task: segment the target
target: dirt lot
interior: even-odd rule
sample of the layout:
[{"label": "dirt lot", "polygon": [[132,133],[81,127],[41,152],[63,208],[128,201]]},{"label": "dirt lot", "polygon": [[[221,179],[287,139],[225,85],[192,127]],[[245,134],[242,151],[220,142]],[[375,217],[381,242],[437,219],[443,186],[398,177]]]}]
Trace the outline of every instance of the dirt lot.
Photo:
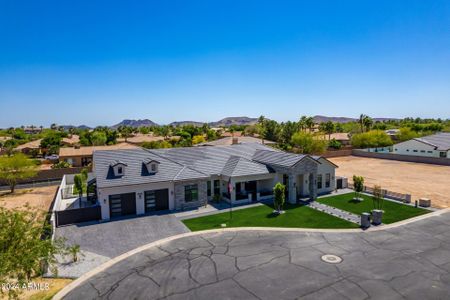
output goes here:
[{"label": "dirt lot", "polygon": [[450,166],[444,166],[379,159],[350,156],[330,158],[331,161],[339,166],[335,175],[348,177],[350,181],[354,174],[364,176],[366,186],[380,185],[383,188],[396,192],[412,194],[412,201],[416,200],[421,197],[426,197],[432,199],[432,205],[436,207],[450,207]]},{"label": "dirt lot", "polygon": [[21,189],[17,189],[14,194],[10,194],[9,191],[0,191],[0,207],[4,207],[10,209],[20,208],[25,206],[27,204],[33,209],[37,209],[43,211],[48,211],[52,202],[58,186],[54,186],[42,187]]}]

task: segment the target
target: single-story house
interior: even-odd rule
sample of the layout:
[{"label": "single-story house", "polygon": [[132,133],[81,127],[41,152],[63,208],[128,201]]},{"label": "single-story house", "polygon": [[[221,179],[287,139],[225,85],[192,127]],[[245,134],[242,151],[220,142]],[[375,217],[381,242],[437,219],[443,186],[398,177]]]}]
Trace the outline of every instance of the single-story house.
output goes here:
[{"label": "single-story house", "polygon": [[205,205],[207,201],[218,197],[233,204],[247,203],[273,198],[273,186],[279,181],[286,185],[286,198],[288,202],[295,203],[301,198],[310,198],[315,199],[318,194],[329,193],[335,189],[335,165],[321,156],[300,155],[284,152],[256,143],[248,143],[225,146],[154,149],[125,149],[110,151],[94,151],[93,166],[98,201],[101,206],[101,218],[106,220],[117,216],[143,214],[158,210],[178,210]]},{"label": "single-story house", "polygon": [[446,158],[450,158],[450,133],[441,132],[436,134],[431,135],[419,138],[415,138],[404,142],[398,143],[393,146],[393,153],[405,155],[423,156],[430,157]]},{"label": "single-story house", "polygon": [[339,142],[344,146],[350,145],[350,137],[349,133],[333,133],[329,135],[327,134],[324,135],[324,138],[328,140],[328,139],[332,140],[334,139]]},{"label": "single-story house", "polygon": [[118,143],[118,144],[107,146],[97,146],[75,147],[64,147],[60,148],[59,153],[59,161],[65,161],[69,163],[74,167],[82,167],[90,165],[92,162],[94,150],[107,150],[130,149],[135,149],[139,147],[131,144],[125,143]]},{"label": "single-story house", "polygon": [[80,139],[78,135],[72,135],[62,139],[61,143],[65,146],[74,146],[80,143]]},{"label": "single-story house", "polygon": [[[228,145],[246,143],[257,143],[261,144],[263,143],[262,139],[254,137],[248,136],[242,136],[238,137],[225,137],[215,140],[198,144],[195,146],[211,146]],[[275,144],[275,142],[268,140],[264,140],[264,144],[268,145],[269,144]]]},{"label": "single-story house", "polygon": [[25,154],[30,154],[32,150],[33,151],[40,151],[42,139],[39,139],[32,141],[22,144],[15,148],[15,150],[21,152]]},{"label": "single-story house", "polygon": [[[161,136],[155,136],[152,134],[137,134],[135,135],[126,139],[124,138],[118,138],[117,141],[120,142],[126,142],[132,144],[136,145],[140,145],[146,142],[150,142],[161,141],[165,140],[165,138]],[[168,138],[169,140],[173,139],[177,140],[181,138],[178,136],[172,136]]]}]

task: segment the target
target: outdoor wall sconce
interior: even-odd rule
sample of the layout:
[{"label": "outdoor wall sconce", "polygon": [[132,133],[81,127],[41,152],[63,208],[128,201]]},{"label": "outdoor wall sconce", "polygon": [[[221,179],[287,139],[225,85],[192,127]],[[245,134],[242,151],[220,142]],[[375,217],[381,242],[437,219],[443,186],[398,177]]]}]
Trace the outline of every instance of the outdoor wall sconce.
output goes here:
[{"label": "outdoor wall sconce", "polygon": [[104,204],[106,204],[106,199],[104,199]]},{"label": "outdoor wall sconce", "polygon": [[171,189],[171,195],[175,194],[174,193],[173,189],[172,191]]},{"label": "outdoor wall sconce", "polygon": [[142,192],[139,192],[138,194],[138,198],[141,199],[142,197]]}]

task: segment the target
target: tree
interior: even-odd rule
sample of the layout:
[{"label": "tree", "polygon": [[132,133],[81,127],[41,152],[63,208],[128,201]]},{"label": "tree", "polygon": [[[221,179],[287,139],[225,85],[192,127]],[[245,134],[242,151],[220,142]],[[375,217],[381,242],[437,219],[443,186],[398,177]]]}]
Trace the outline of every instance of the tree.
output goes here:
[{"label": "tree", "polygon": [[84,177],[80,174],[78,174],[74,176],[74,191],[78,192],[78,195],[80,199],[81,200],[83,193],[84,188],[85,186],[83,178]]},{"label": "tree", "polygon": [[282,124],[281,137],[280,135],[281,141],[285,144],[289,144],[291,141],[292,137],[298,129],[298,127],[296,123],[295,122],[287,121],[286,123]]},{"label": "tree", "polygon": [[399,141],[405,141],[413,139],[419,137],[419,134],[416,132],[407,127],[402,127],[404,128],[400,128],[399,133],[397,137]]},{"label": "tree", "polygon": [[[51,227],[47,224],[42,227],[42,213],[33,212],[18,210],[8,210],[0,207],[0,284],[4,284],[14,279],[19,285],[26,284],[34,277],[42,274],[42,265],[51,265],[55,263],[57,254],[64,254],[65,247],[63,239],[57,239],[53,241],[49,238],[45,238],[45,233],[51,231]],[[17,290],[12,289],[8,292],[10,297],[17,297]]]},{"label": "tree", "polygon": [[315,123],[313,117],[307,117],[305,121],[306,129],[307,127],[310,133],[311,133],[314,127]]},{"label": "tree", "polygon": [[163,135],[164,139],[168,139],[166,138],[168,137],[170,133],[170,129],[169,126],[163,125],[165,126],[160,127],[160,133],[162,137]]},{"label": "tree", "polygon": [[265,128],[266,119],[265,118],[262,114],[258,119],[259,135],[260,135],[262,144],[264,144]]},{"label": "tree", "polygon": [[373,130],[371,131],[352,135],[351,143],[354,148],[371,148],[384,147],[391,146],[393,143],[391,139],[384,131],[378,130]]},{"label": "tree", "polygon": [[296,132],[292,137],[291,141],[292,145],[298,148],[300,153],[307,154],[320,154],[324,153],[328,145],[327,141],[315,138],[313,134],[306,132]]},{"label": "tree", "polygon": [[382,210],[383,208],[384,201],[383,198],[383,192],[380,186],[379,185],[375,185],[373,189],[373,196],[372,194],[373,205],[374,209],[378,210]]},{"label": "tree", "polygon": [[355,194],[355,200],[362,200],[361,195],[364,189],[364,178],[361,176],[353,175],[353,182]]},{"label": "tree", "polygon": [[274,198],[274,207],[275,209],[278,213],[279,214],[282,212],[283,206],[285,202],[285,192],[286,186],[279,182],[274,186],[273,190]]},{"label": "tree", "polygon": [[24,154],[20,153],[10,156],[6,156],[0,157],[0,178],[7,182],[9,186],[12,194],[14,193],[15,187],[18,181],[30,178],[36,176],[37,172],[35,163],[31,160],[27,158]]},{"label": "tree", "polygon": [[342,148],[342,143],[337,140],[333,138],[334,139],[330,140],[328,144],[329,148],[332,148],[338,150]]},{"label": "tree", "polygon": [[93,146],[100,146],[105,145],[107,141],[107,137],[105,133],[101,131],[94,131],[91,136],[91,142]]},{"label": "tree", "polygon": [[324,123],[321,123],[321,131],[322,131],[327,134],[328,134],[328,140],[331,140],[331,134],[334,133],[335,129],[335,126],[333,122],[332,121],[328,121]]},{"label": "tree", "polygon": [[192,142],[194,145],[197,144],[205,142],[205,139],[203,135],[197,135],[192,138]]},{"label": "tree", "polygon": [[358,122],[359,120],[359,122],[361,133],[365,132],[364,131],[364,120],[366,116],[367,115],[361,114],[360,115]]},{"label": "tree", "polygon": [[363,124],[365,129],[365,131],[369,131],[371,128],[373,124],[373,120],[370,117],[366,116],[365,116],[363,120]]},{"label": "tree", "polygon": [[120,126],[119,125],[118,130],[121,135],[125,140],[125,142],[127,142],[127,138],[132,136],[133,128],[129,126]]}]

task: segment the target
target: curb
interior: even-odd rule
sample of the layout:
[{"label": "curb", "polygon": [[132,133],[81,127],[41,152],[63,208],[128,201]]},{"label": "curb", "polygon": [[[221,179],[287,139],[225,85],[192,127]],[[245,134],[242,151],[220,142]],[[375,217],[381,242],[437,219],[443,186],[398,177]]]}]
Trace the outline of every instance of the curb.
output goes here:
[{"label": "curb", "polygon": [[446,208],[438,211],[429,213],[424,215],[387,225],[383,225],[375,228],[371,227],[365,230],[359,229],[325,229],[303,228],[287,228],[265,227],[251,227],[229,228],[214,229],[201,231],[191,232],[181,234],[162,239],[139,247],[124,253],[116,257],[86,273],[59,291],[52,299],[57,300],[61,299],[67,295],[67,294],[90,278],[103,271],[115,264],[133,255],[153,247],[161,245],[177,239],[211,233],[233,232],[250,231],[271,231],[280,232],[325,233],[367,233],[376,232],[403,226],[415,222],[444,214],[450,212],[450,208]]}]

